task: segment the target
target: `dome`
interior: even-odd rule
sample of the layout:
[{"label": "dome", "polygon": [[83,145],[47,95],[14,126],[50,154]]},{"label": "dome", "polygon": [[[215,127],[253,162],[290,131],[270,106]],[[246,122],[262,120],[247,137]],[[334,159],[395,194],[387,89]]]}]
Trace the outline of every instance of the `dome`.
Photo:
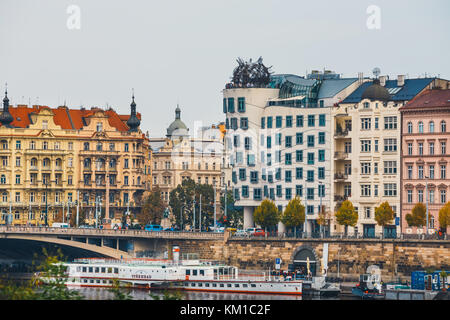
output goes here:
[{"label": "dome", "polygon": [[365,90],[362,94],[361,98],[364,99],[384,101],[386,101],[390,100],[390,95],[388,91],[385,87],[381,86],[380,83],[379,79],[374,79],[373,84],[368,87]]},{"label": "dome", "polygon": [[140,124],[140,120],[137,118],[136,113],[136,104],[134,100],[134,93],[132,97],[131,110],[131,114],[129,118],[126,123],[129,128],[129,131],[132,132],[137,132]]},{"label": "dome", "polygon": [[9,100],[7,96],[7,92],[5,90],[5,97],[3,100],[3,111],[0,115],[0,123],[4,126],[10,127],[10,123],[14,121],[14,119],[12,115],[10,114],[9,109]]},{"label": "dome", "polygon": [[167,137],[170,137],[174,135],[177,136],[187,136],[188,134],[188,130],[189,130],[183,121],[181,121],[180,117],[181,111],[178,105],[175,111],[175,120],[171,123],[167,129]]}]

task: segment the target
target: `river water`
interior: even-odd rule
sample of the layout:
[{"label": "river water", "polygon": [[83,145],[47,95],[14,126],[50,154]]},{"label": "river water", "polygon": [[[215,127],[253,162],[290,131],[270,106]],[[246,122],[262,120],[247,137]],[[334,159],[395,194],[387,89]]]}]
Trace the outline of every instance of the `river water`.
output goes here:
[{"label": "river water", "polygon": [[[201,292],[181,291],[181,295],[182,300],[354,300],[359,298],[346,295],[340,295],[339,297],[329,298],[312,297],[289,295],[252,294],[221,293],[207,292]],[[115,295],[106,288],[101,288],[86,287],[82,288],[72,288],[84,296],[86,300],[113,300]],[[131,289],[123,292],[128,292],[131,296],[133,300],[153,300],[150,294],[160,297],[161,301],[163,298],[163,292],[158,290],[151,291],[142,289]]]}]

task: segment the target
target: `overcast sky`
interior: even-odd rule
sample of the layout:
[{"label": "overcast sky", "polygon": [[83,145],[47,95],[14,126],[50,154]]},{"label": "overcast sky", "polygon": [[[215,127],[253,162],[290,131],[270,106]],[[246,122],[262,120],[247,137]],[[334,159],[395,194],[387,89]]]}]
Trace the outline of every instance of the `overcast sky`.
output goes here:
[{"label": "overcast sky", "polygon": [[[224,120],[221,91],[230,78],[238,57],[256,59],[260,56],[277,73],[289,73],[305,75],[306,71],[329,69],[348,77],[356,77],[359,71],[371,77],[373,67],[380,67],[382,75],[406,74],[410,77],[429,75],[450,79],[449,39],[450,23],[450,0],[415,1],[411,0],[386,1],[382,0],[303,1],[299,0],[166,0],[162,1],[138,0],[0,0],[0,87],[7,81],[10,104],[39,104],[55,107],[64,103],[71,108],[111,105],[118,113],[129,113],[132,87],[134,88],[138,112],[143,114],[142,131],[149,131],[151,137],[165,136],[168,125],[173,121],[176,104],[180,103],[182,120],[193,130],[194,121],[202,121],[205,126]],[[379,20],[373,20],[374,12],[367,14],[366,9],[374,4],[380,8]],[[380,21],[380,29],[368,29],[368,22]],[[79,14],[71,9],[72,4],[79,8]]]}]

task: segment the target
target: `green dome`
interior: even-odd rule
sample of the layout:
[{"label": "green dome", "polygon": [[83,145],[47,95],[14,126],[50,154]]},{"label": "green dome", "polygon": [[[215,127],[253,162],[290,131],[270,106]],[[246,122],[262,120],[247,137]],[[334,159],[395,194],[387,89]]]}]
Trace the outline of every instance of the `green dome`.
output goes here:
[{"label": "green dome", "polygon": [[380,83],[379,79],[374,79],[373,84],[368,87],[367,88],[363,93],[362,95],[362,99],[369,99],[372,101],[378,100],[379,101],[386,101],[390,100],[390,95],[388,91],[385,87],[381,86]]},{"label": "green dome", "polygon": [[181,111],[178,105],[175,111],[175,119],[170,125],[167,129],[167,137],[170,137],[174,135],[179,136],[187,136],[188,134],[188,130],[189,130],[183,121],[181,121],[180,117]]}]

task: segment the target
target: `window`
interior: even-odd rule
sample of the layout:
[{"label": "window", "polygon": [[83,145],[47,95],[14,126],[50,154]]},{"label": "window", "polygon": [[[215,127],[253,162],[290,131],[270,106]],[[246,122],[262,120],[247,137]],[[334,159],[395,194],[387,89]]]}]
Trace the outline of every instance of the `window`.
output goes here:
[{"label": "window", "polygon": [[230,97],[232,98],[228,98],[228,112],[233,113],[235,112],[234,103],[234,98]]},{"label": "window", "polygon": [[102,127],[102,123],[100,122],[98,122],[96,126],[96,130],[97,132],[101,132],[103,130]]},{"label": "window", "polygon": [[303,115],[297,115],[296,120],[296,126],[299,127],[303,127],[303,123],[304,121],[303,122],[303,118],[304,120]]},{"label": "window", "polygon": [[301,185],[296,185],[296,196],[298,196],[302,197],[303,195],[303,186]]},{"label": "window", "polygon": [[303,144],[303,133],[299,132],[297,132],[296,135],[296,144],[299,145],[299,144]]},{"label": "window", "polygon": [[315,115],[308,115],[308,127],[314,127],[315,125]]},{"label": "window", "polygon": [[446,132],[446,123],[443,119],[441,122],[441,132],[444,133]]},{"label": "window", "polygon": [[423,143],[418,143],[418,147],[419,155],[423,155]]},{"label": "window", "polygon": [[424,170],[423,172],[423,167],[424,166],[420,165],[418,167],[418,177],[419,179],[423,179],[424,175],[423,174]]},{"label": "window", "polygon": [[21,157],[16,157],[16,166],[19,167],[21,166]]},{"label": "window", "polygon": [[69,150],[73,150],[73,142],[68,142],[68,148]]},{"label": "window", "polygon": [[48,142],[46,141],[44,141],[42,145],[43,150],[48,150]]},{"label": "window", "polygon": [[307,143],[308,147],[314,147],[314,135],[308,135],[307,138]]},{"label": "window", "polygon": [[258,172],[256,171],[251,171],[250,174],[250,182],[253,183],[257,183],[258,181]]},{"label": "window", "polygon": [[397,151],[397,140],[394,138],[390,138],[388,139],[384,139],[384,151],[388,152],[392,152]]},{"label": "window", "polygon": [[433,169],[435,169],[434,165],[429,165],[429,177],[430,179],[434,179],[434,174],[435,170]]},{"label": "window", "polygon": [[325,161],[325,150],[318,150],[318,161],[321,162]]},{"label": "window", "polygon": [[16,184],[20,184],[21,182],[21,176],[20,175],[16,175],[15,182]]},{"label": "window", "polygon": [[285,182],[292,182],[292,171],[290,170],[286,170],[285,173]]},{"label": "window", "polygon": [[442,179],[446,179],[446,165],[441,165],[440,168],[440,178]]},{"label": "window", "polygon": [[126,143],[124,145],[124,150],[125,152],[129,152],[129,145],[130,144]]},{"label": "window", "polygon": [[397,165],[396,161],[384,161],[384,174],[396,174],[397,172]]},{"label": "window", "polygon": [[246,97],[238,97],[238,112],[244,112],[246,111],[245,98]]},{"label": "window", "polygon": [[386,130],[390,130],[397,129],[397,117],[393,116],[389,116],[391,117],[384,117],[384,129]]},{"label": "window", "polygon": [[394,183],[387,183],[389,184],[384,184],[384,196],[397,196],[397,185]]},{"label": "window", "polygon": [[323,167],[319,167],[318,170],[318,179],[324,179],[325,177],[325,168]]},{"label": "window", "polygon": [[292,197],[292,189],[290,188],[286,188],[285,191],[285,196],[286,200],[290,200]]},{"label": "window", "polygon": [[274,119],[270,116],[268,117],[267,118],[267,128],[272,128],[272,119]]},{"label": "window", "polygon": [[365,184],[361,185],[361,196],[364,197],[369,197],[371,194],[371,185],[368,185]]},{"label": "window", "polygon": [[303,150],[296,150],[296,162],[303,162]]},{"label": "window", "polygon": [[31,150],[35,150],[36,148],[36,142],[35,141],[31,141],[30,144],[30,148]]},{"label": "window", "polygon": [[276,128],[281,128],[282,126],[282,117],[280,116],[276,116]]},{"label": "window", "polygon": [[293,121],[292,116],[286,116],[286,127],[290,128],[291,126],[292,128],[292,123]]},{"label": "window", "polygon": [[423,190],[418,190],[418,202],[424,203],[422,202],[424,202],[423,199]]},{"label": "window", "polygon": [[248,186],[242,186],[242,197],[248,198],[249,194],[248,190]]},{"label": "window", "polygon": [[361,118],[361,130],[370,130],[371,128],[371,118]]},{"label": "window", "polygon": [[440,190],[440,202],[441,204],[445,204],[446,202],[446,190]]},{"label": "window", "polygon": [[413,129],[412,122],[408,122],[407,127],[407,131],[408,133],[412,133],[413,131]]},{"label": "window", "polygon": [[319,132],[318,137],[318,143],[321,144],[325,144],[325,132]]},{"label": "window", "polygon": [[285,139],[285,147],[288,148],[292,147],[292,136],[286,136]]},{"label": "window", "polygon": [[412,175],[413,167],[410,165],[408,165],[407,169],[408,175],[408,179],[412,179]]},{"label": "window", "polygon": [[370,174],[371,172],[371,163],[369,162],[362,162],[361,165],[361,174],[366,175]]},{"label": "window", "polygon": [[308,170],[307,173],[307,181],[309,182],[313,182],[314,180],[314,170]]},{"label": "window", "polygon": [[325,126],[326,124],[326,115],[324,114],[320,114],[319,117],[319,126]]},{"label": "window", "polygon": [[248,129],[248,118],[246,117],[242,117],[240,120],[240,125],[241,129],[246,130]]},{"label": "window", "polygon": [[371,150],[371,141],[369,140],[361,140],[361,152],[370,152]]},{"label": "window", "polygon": [[311,165],[314,165],[314,153],[308,153],[307,156],[307,163]]},{"label": "window", "polygon": [[223,113],[226,113],[227,111],[227,99],[225,98],[223,98]]},{"label": "window", "polygon": [[407,146],[408,151],[408,155],[412,155],[413,146],[412,143],[408,143]]},{"label": "window", "polygon": [[16,149],[19,150],[21,149],[21,141],[16,141]]},{"label": "window", "polygon": [[422,129],[424,129],[423,124],[423,123],[421,120],[418,124],[418,129],[419,133],[423,133],[424,130]]},{"label": "window", "polygon": [[430,155],[434,155],[434,142],[430,142],[429,145],[429,153]]},{"label": "window", "polygon": [[407,203],[412,203],[412,190],[407,190]]},{"label": "window", "polygon": [[251,150],[251,138],[249,137],[245,137],[244,140],[244,146],[246,150]]},{"label": "window", "polygon": [[48,121],[47,120],[43,120],[42,123],[42,129],[48,129]]},{"label": "window", "polygon": [[281,145],[282,139],[282,134],[280,133],[276,133],[275,138],[275,144],[277,145]]},{"label": "window", "polygon": [[430,133],[434,133],[434,127],[435,129],[434,123],[435,122],[431,121],[429,123],[429,131]]},{"label": "window", "polygon": [[303,168],[298,168],[300,167],[296,168],[296,179],[303,179]]},{"label": "window", "polygon": [[[314,188],[307,188],[307,200],[314,200]],[[311,214],[312,213],[314,212],[307,212]]]},{"label": "window", "polygon": [[375,117],[375,124],[374,125],[375,129],[379,129],[379,118],[377,117]]},{"label": "window", "polygon": [[292,154],[290,153],[285,153],[285,164],[287,165],[291,165],[292,163]]},{"label": "window", "polygon": [[446,154],[446,142],[441,142],[441,154],[444,155]]}]

